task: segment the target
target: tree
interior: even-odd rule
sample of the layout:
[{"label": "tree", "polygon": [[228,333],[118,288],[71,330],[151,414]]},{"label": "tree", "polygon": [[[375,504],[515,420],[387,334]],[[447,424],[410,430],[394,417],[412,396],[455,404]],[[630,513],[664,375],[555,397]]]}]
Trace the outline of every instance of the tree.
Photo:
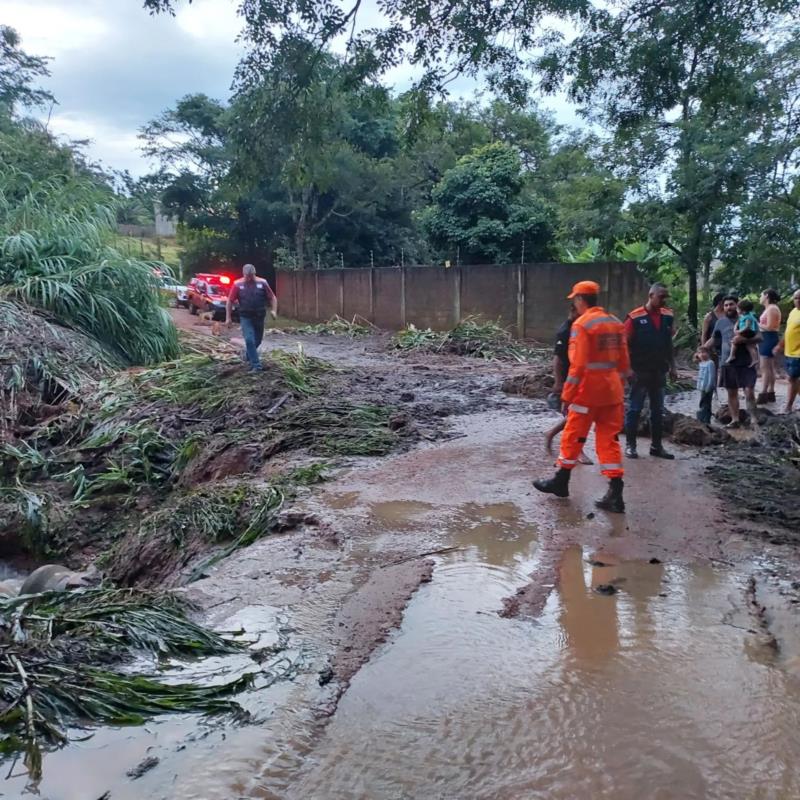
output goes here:
[{"label": "tree", "polygon": [[721,232],[730,224],[756,175],[768,167],[776,119],[784,113],[775,84],[783,73],[775,64],[782,59],[783,42],[793,40],[794,33],[787,25],[788,16],[796,9],[796,0],[696,0],[665,5],[657,0],[628,0],[613,10],[599,4],[586,14],[579,35],[572,42],[553,47],[537,63],[545,73],[545,88],[554,89],[570,76],[569,93],[591,118],[601,122],[613,131],[619,154],[619,170],[633,185],[633,221],[640,233],[667,246],[677,254],[689,278],[689,318],[697,324],[697,275],[719,249]]},{"label": "tree", "polygon": [[0,25],[0,114],[4,108],[6,113],[11,115],[17,107],[32,107],[54,101],[53,95],[35,85],[40,79],[50,76],[47,66],[48,59],[27,54],[20,48],[21,40],[16,30],[8,26]]},{"label": "tree", "polygon": [[519,156],[507,144],[495,143],[481,147],[458,161],[455,167],[448,171],[433,192],[433,204],[423,212],[423,225],[435,246],[448,253],[459,252],[459,260],[464,263],[507,263],[514,258],[526,257],[532,260],[549,258],[552,242],[545,205],[534,196],[523,194],[524,183]]},{"label": "tree", "polygon": [[[377,76],[406,61],[420,76],[415,86],[424,94],[440,93],[458,75],[485,76],[491,89],[523,103],[529,88],[529,76],[526,70],[529,51],[538,46],[538,23],[550,14],[582,13],[588,0],[507,0],[474,2],[470,0],[385,0],[380,3],[380,23],[371,14],[368,27],[358,15],[368,13],[361,0],[351,0],[346,5],[317,0],[238,0],[238,10],[244,21],[244,38],[250,48],[237,73],[239,86],[255,83],[264,72],[281,66],[286,54],[302,42],[311,46],[317,55],[304,63],[304,69],[295,71],[290,81],[302,92],[334,43],[343,43],[346,61],[357,77]],[[143,0],[143,6],[152,13],[173,13],[180,0]]]}]

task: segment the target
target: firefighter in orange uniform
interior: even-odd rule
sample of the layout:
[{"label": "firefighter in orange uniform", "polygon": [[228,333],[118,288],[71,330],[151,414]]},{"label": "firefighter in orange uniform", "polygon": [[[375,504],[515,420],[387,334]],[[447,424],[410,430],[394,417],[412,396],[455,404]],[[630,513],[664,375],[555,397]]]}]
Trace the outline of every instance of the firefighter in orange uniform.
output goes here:
[{"label": "firefighter in orange uniform", "polygon": [[571,471],[577,463],[590,429],[595,424],[596,448],[602,473],[610,479],[607,495],[596,501],[597,507],[611,512],[624,513],[622,452],[618,437],[623,427],[624,407],[623,379],[629,372],[629,358],[623,323],[597,305],[600,286],[592,281],[581,281],[575,285],[569,297],[580,315],[572,325],[569,347],[570,369],[560,398],[568,407],[567,423],[562,435],[558,471],[552,479],[534,481],[535,489],[561,497],[568,497]]}]

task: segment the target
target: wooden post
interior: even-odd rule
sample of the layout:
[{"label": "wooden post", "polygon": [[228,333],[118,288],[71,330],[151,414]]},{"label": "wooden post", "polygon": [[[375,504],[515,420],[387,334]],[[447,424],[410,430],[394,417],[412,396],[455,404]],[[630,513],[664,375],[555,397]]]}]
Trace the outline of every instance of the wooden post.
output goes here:
[{"label": "wooden post", "polygon": [[406,328],[406,269],[402,266],[400,269],[400,280],[401,284],[400,291],[400,305],[401,327]]},{"label": "wooden post", "polygon": [[525,335],[525,329],[526,323],[525,314],[526,292],[526,272],[524,264],[519,264],[517,271],[517,318],[516,325],[518,338],[522,339]]},{"label": "wooden post", "polygon": [[293,312],[294,314],[293,319],[299,319],[298,301],[299,285],[298,273],[295,269],[291,274],[292,274],[293,285],[294,289],[293,306]]},{"label": "wooden post", "polygon": [[369,269],[369,290],[370,294],[369,305],[369,321],[375,324],[375,292],[374,269]]},{"label": "wooden post", "polygon": [[454,272],[454,293],[453,302],[454,326],[459,324],[461,321],[461,302],[462,280],[462,268],[458,267]]},{"label": "wooden post", "polygon": [[319,304],[319,285],[318,281],[319,273],[318,271],[314,271],[315,293],[315,314],[314,321],[318,322],[320,321]]},{"label": "wooden post", "polygon": [[344,302],[345,282],[344,271],[342,268],[339,275],[340,279],[339,284],[339,316],[343,318],[344,316]]}]

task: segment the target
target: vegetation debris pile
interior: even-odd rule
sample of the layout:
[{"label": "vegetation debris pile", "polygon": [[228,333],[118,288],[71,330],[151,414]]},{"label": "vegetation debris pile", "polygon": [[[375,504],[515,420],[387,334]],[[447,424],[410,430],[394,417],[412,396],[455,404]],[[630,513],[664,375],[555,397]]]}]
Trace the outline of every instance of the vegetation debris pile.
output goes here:
[{"label": "vegetation debris pile", "polygon": [[252,684],[252,673],[221,683],[195,685],[166,682],[155,675],[136,674],[125,668],[135,655],[149,655],[157,666],[172,657],[195,657],[241,653],[245,645],[193,623],[187,617],[188,605],[174,595],[136,590],[99,588],[70,592],[48,592],[0,601],[0,698],[4,704],[0,717],[0,751],[6,754],[25,752],[25,763],[34,782],[41,775],[42,749],[67,743],[69,729],[95,724],[141,724],[151,717],[163,713],[245,714],[229,697]]}]

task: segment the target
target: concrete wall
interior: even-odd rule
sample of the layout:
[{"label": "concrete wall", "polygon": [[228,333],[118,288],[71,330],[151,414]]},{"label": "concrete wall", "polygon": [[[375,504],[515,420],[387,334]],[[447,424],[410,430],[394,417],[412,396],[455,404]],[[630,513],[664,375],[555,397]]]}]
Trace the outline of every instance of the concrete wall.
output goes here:
[{"label": "concrete wall", "polygon": [[467,316],[476,316],[499,321],[523,338],[549,340],[566,315],[566,296],[574,283],[581,280],[596,280],[603,289],[600,303],[620,317],[646,300],[647,282],[632,263],[592,263],[583,264],[482,265],[456,268],[428,267],[278,271],[276,280],[280,314],[309,322],[325,321],[337,314],[349,319],[358,314],[383,329],[396,330],[408,324],[442,330],[449,329]]}]

